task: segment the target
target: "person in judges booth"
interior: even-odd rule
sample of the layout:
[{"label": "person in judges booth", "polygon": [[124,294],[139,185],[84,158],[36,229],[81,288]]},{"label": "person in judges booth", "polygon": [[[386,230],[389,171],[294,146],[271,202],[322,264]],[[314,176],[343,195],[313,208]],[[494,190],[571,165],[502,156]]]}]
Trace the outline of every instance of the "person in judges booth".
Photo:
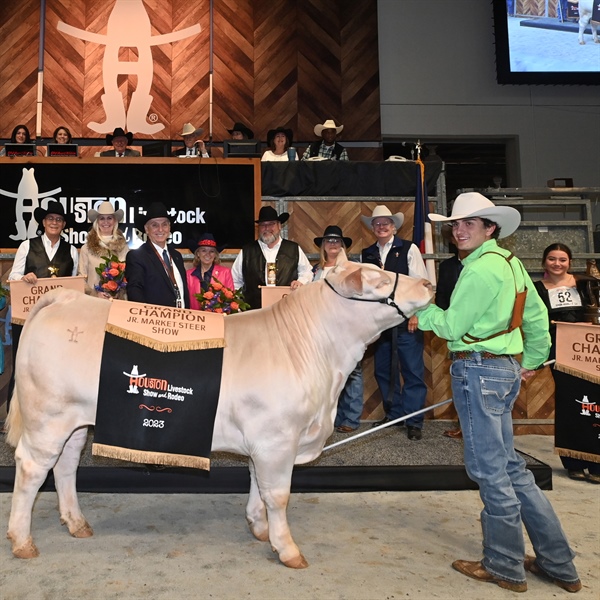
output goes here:
[{"label": "person in judges booth", "polygon": [[312,272],[310,262],[297,243],[281,238],[282,224],[286,222],[289,217],[288,213],[277,214],[276,210],[269,206],[265,206],[260,209],[259,216],[257,220],[259,238],[241,249],[232,267],[232,273],[235,289],[243,288],[246,301],[253,309],[261,308],[261,294],[259,286],[264,286],[271,283],[269,275],[275,275],[273,285],[284,286],[290,286],[292,291],[312,281]]},{"label": "person in judges booth", "polygon": [[194,252],[193,268],[187,270],[186,274],[189,293],[190,295],[190,308],[200,311],[200,304],[195,294],[208,291],[209,285],[217,282],[233,291],[234,287],[231,271],[228,267],[220,265],[219,252],[223,249],[218,247],[213,235],[210,233],[206,233],[198,240],[189,242],[189,248]]},{"label": "person in judges booth", "polygon": [[232,128],[227,130],[231,136],[231,139],[237,140],[254,139],[254,132],[242,123],[240,122],[235,122]]},{"label": "person in judges booth", "polygon": [[[417,411],[425,407],[427,389],[424,379],[424,364],[423,360],[424,342],[423,333],[418,330],[415,316],[395,327],[384,332],[376,343],[374,359],[375,377],[382,396],[385,413],[385,417],[373,425],[380,425]],[[428,275],[418,247],[413,243],[396,236],[404,220],[404,215],[400,212],[393,215],[387,206],[378,205],[370,217],[361,217],[363,221],[374,233],[377,241],[362,251],[362,262],[376,265],[385,270],[414,277],[427,279]],[[408,438],[413,441],[422,439],[423,415],[418,415],[402,423],[406,425]],[[396,361],[402,381],[402,386],[395,362]]]},{"label": "person in judges booth", "polygon": [[85,244],[80,248],[78,273],[86,278],[85,294],[111,299],[111,295],[103,291],[96,291],[95,286],[99,284],[100,278],[95,269],[105,262],[105,257],[116,256],[120,262],[125,262],[129,248],[125,236],[119,229],[118,224],[123,219],[124,213],[123,209],[116,210],[109,201],[104,201],[99,205],[97,210],[91,208],[88,212],[88,220],[92,223]]},{"label": "person in judges booth", "polygon": [[72,217],[66,215],[62,203],[55,201],[49,201],[46,209],[39,207],[34,210],[34,218],[43,229],[42,235],[22,242],[17,250],[11,271],[8,280],[22,280],[34,285],[39,278],[75,276],[77,273],[79,256],[76,248],[62,238],[61,234],[64,228],[72,225]]},{"label": "person in judges booth", "polygon": [[283,127],[278,127],[275,129],[269,130],[267,134],[267,144],[269,147],[264,153],[260,161],[289,161],[287,150],[292,145],[293,133],[291,129],[287,129]]},{"label": "person in judges booth", "polygon": [[[483,558],[477,561],[455,560],[451,567],[470,578],[516,592],[527,591],[526,571],[547,579],[567,592],[576,592],[583,588],[573,563],[574,553],[547,498],[537,485],[524,460],[514,449],[512,411],[520,390],[521,379],[527,379],[546,361],[550,348],[547,311],[524,267],[514,255],[498,245],[497,240],[511,235],[519,226],[522,217],[515,208],[496,205],[478,192],[462,193],[455,199],[450,217],[430,213],[431,221],[450,222],[458,249],[469,252],[447,309],[432,305],[418,312],[419,329],[432,331],[446,341],[453,361],[450,368],[453,401],[459,416],[464,442],[464,463],[468,476],[478,485],[483,507],[480,517],[483,535]],[[524,523],[536,556],[525,556]],[[522,353],[521,364],[515,358]]]},{"label": "person in judges booth", "polygon": [[184,156],[209,158],[209,156],[205,143],[201,138],[204,130],[201,128],[195,128],[193,124],[189,123],[185,123],[181,132],[180,135],[183,139],[184,146],[173,152],[172,156]]},{"label": "person in judges booth", "polygon": [[302,160],[318,158],[330,160],[341,160],[348,161],[349,157],[345,148],[336,141],[337,135],[342,132],[344,125],[336,126],[332,119],[328,119],[322,124],[317,124],[314,128],[315,135],[321,139],[313,143],[307,148],[302,157]]},{"label": "person in judges booth", "polygon": [[72,141],[72,135],[69,129],[65,126],[60,126],[55,129],[52,137],[54,143],[59,144],[70,144]]},{"label": "person in judges booth", "polygon": [[[364,390],[362,368],[360,361],[347,378],[345,385],[338,399],[337,410],[334,425],[337,432],[348,433],[357,429],[360,425],[360,420],[363,409],[363,398]],[[324,278],[329,271],[334,267],[338,256],[343,247],[346,252],[352,244],[352,239],[344,236],[341,228],[335,225],[328,225],[325,230],[322,237],[313,238],[315,245],[320,248],[320,260],[313,268],[313,281],[318,281]]]},{"label": "person in judges booth", "polygon": [[112,145],[114,149],[101,152],[99,156],[102,157],[137,157],[141,156],[139,151],[128,148],[128,147],[133,141],[133,134],[130,132],[125,133],[125,131],[119,127],[114,130],[112,134],[107,134],[106,139],[107,145]]},{"label": "person in judges booth", "polygon": [[140,215],[135,226],[147,234],[147,241],[137,249],[129,251],[126,261],[127,297],[131,301],[182,308],[189,308],[190,304],[183,256],[168,242],[171,232],[171,219],[164,204],[156,201],[150,205],[145,215]]},{"label": "person in judges booth", "polygon": [[[535,286],[548,311],[550,323],[550,332],[552,345],[549,358],[554,359],[556,355],[556,326],[555,322],[585,322],[585,294],[584,289],[588,278],[596,282],[595,278],[585,275],[574,275],[569,272],[572,260],[572,251],[567,245],[560,243],[553,243],[544,250],[542,258],[542,265],[544,269],[544,279],[535,282]],[[560,455],[561,461],[571,479],[586,481],[596,484],[600,484],[600,463]],[[570,376],[560,371],[552,369],[551,373],[555,382],[565,381],[565,386],[558,386],[555,390],[564,389],[569,385]],[[555,402],[560,403],[563,399],[555,393]]]},{"label": "person in judges booth", "polygon": [[[18,124],[13,130],[9,141],[13,144],[30,144],[35,142],[31,138],[30,132],[26,125],[22,124]],[[0,151],[0,156],[6,156],[6,148],[2,148]],[[36,148],[36,155],[42,155],[40,148]]]}]

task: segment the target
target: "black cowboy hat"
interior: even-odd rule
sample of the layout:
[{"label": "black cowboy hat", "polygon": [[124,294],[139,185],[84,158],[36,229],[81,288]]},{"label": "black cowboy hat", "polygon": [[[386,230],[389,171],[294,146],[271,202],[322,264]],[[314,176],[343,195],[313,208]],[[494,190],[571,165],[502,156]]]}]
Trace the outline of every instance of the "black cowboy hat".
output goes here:
[{"label": "black cowboy hat", "polygon": [[153,202],[146,211],[146,214],[138,214],[135,220],[135,226],[138,230],[143,231],[146,224],[149,220],[156,218],[167,218],[172,225],[172,217],[168,214],[166,206],[161,202]]},{"label": "black cowboy hat", "polygon": [[205,233],[196,239],[188,240],[187,246],[193,254],[200,247],[207,247],[214,248],[219,253],[227,246],[223,245],[217,245],[216,241],[212,233]]},{"label": "black cowboy hat", "polygon": [[231,135],[236,131],[240,132],[245,135],[247,139],[254,139],[254,132],[250,129],[240,122],[235,122],[232,128],[227,130]]},{"label": "black cowboy hat", "polygon": [[46,209],[41,207],[37,207],[34,212],[34,218],[38,224],[42,227],[42,221],[49,214],[55,214],[63,217],[65,221],[65,229],[74,226],[74,220],[71,214],[67,215],[62,204],[57,201],[49,201]]},{"label": "black cowboy hat", "polygon": [[126,133],[122,128],[118,127],[114,129],[113,134],[107,134],[106,139],[107,145],[112,145],[113,139],[116,137],[126,137],[128,145],[132,143],[133,139],[133,135],[130,131]]},{"label": "black cowboy hat", "polygon": [[283,127],[278,127],[268,131],[267,134],[267,144],[270,146],[275,135],[279,133],[283,133],[286,137],[288,141],[288,146],[292,146],[293,140],[293,133],[292,129],[287,129]]},{"label": "black cowboy hat", "polygon": [[278,221],[282,224],[286,222],[290,216],[289,213],[285,212],[278,215],[276,211],[273,207],[269,206],[265,206],[260,209],[258,218],[254,223],[259,223],[267,221]]},{"label": "black cowboy hat", "polygon": [[333,238],[342,240],[346,248],[349,248],[352,244],[352,239],[348,237],[344,237],[341,228],[335,225],[330,225],[326,227],[326,228],[322,237],[318,237],[314,238],[314,243],[320,248],[324,239],[329,239]]}]

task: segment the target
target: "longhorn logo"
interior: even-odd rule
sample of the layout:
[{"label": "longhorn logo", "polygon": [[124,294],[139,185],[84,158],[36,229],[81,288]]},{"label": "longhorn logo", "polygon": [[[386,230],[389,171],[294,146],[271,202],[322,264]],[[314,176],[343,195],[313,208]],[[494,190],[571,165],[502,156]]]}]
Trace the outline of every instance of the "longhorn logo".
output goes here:
[{"label": "longhorn logo", "polygon": [[[172,33],[152,36],[150,20],[142,0],[116,0],[114,7],[108,19],[106,35],[86,31],[69,25],[59,20],[57,30],[73,37],[105,46],[102,69],[104,91],[102,102],[106,118],[103,123],[89,122],[86,126],[98,133],[110,133],[118,126],[132,133],[154,134],[166,126],[161,123],[149,124],[146,118],[154,97],[150,94],[153,76],[152,46],[172,43],[198,34],[202,30],[199,24]],[[118,88],[118,78],[120,74],[137,75],[137,86],[132,95],[127,113],[121,93]],[[119,51],[121,47],[133,47],[137,49],[138,61],[119,61]]]},{"label": "longhorn logo", "polygon": [[[36,237],[38,224],[34,217],[34,210],[40,206],[39,200],[61,192],[62,187],[59,187],[47,192],[39,193],[39,189],[34,174],[34,168],[27,169],[23,167],[23,176],[19,184],[17,193],[7,191],[0,188],[0,194],[8,197],[17,199],[15,210],[15,214],[16,218],[15,225],[17,233],[9,236],[12,240],[18,241]],[[31,216],[28,227],[25,222],[25,213],[30,213]],[[25,200],[30,200],[32,203],[25,207]]]}]

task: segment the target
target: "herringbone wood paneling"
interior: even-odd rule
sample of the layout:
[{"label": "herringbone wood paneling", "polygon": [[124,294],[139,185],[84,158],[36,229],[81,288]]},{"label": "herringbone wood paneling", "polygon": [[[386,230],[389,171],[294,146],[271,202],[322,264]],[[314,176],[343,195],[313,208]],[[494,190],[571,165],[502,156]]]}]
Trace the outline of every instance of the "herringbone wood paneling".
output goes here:
[{"label": "herringbone wood paneling", "polygon": [[522,15],[529,15],[541,17],[546,16],[546,2],[548,5],[548,17],[557,17],[557,5],[559,0],[517,0],[515,4],[515,13]]},{"label": "herringbone wood paneling", "polygon": [[39,42],[39,21],[40,17],[39,0],[24,0],[19,2],[0,2],[0,37],[4,42],[0,46],[0,113],[2,117],[2,128],[0,135],[9,138],[16,124],[26,124],[33,138],[35,134],[38,56]]}]

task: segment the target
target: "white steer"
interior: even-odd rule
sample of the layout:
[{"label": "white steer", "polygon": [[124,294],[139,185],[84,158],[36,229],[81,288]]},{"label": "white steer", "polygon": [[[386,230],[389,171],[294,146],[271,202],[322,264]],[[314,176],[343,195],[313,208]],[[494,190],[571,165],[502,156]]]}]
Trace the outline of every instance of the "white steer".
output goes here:
[{"label": "white steer", "polygon": [[[248,456],[251,484],[245,515],[253,535],[261,541],[269,541],[281,560],[287,567],[304,568],[308,564],[293,539],[286,518],[293,466],[318,458],[333,428],[337,399],[347,378],[370,344],[385,330],[396,325],[432,300],[432,287],[429,282],[383,271],[373,266],[348,262],[344,257],[323,281],[306,285],[269,308],[226,317],[222,378],[212,449]],[[80,510],[76,492],[76,471],[86,439],[87,427],[95,422],[99,376],[105,325],[110,305],[107,301],[60,289],[49,292],[36,304],[22,332],[16,364],[16,390],[9,410],[7,441],[16,447],[16,474],[8,532],[14,555],[25,559],[39,555],[30,533],[33,501],[49,470],[53,468],[61,519],[74,537],[88,537],[94,533]],[[81,330],[77,344],[70,342],[68,328]]]},{"label": "white steer", "polygon": [[599,4],[600,0],[579,0],[579,35],[578,37],[580,45],[585,45],[584,34],[585,29],[589,22],[591,26],[594,43],[600,43],[600,40],[598,36],[598,22],[591,21],[593,6],[594,2]]}]

